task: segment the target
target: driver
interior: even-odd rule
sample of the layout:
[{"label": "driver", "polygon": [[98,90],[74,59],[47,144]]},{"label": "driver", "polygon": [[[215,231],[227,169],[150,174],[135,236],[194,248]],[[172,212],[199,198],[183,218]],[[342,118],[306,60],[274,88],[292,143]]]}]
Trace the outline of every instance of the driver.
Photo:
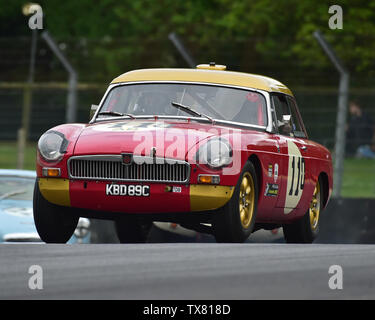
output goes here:
[{"label": "driver", "polygon": [[139,98],[135,106],[135,110],[134,110],[137,114],[152,115],[169,115],[175,113],[175,109],[171,107],[171,100],[167,94],[162,92],[152,92],[143,92]]},{"label": "driver", "polygon": [[291,120],[287,121],[288,122],[283,122],[279,120],[277,120],[278,125],[278,129],[281,134],[289,136],[293,136],[292,129],[292,127]]},{"label": "driver", "polygon": [[246,99],[242,106],[240,110],[233,120],[239,122],[257,125],[264,125],[263,114],[263,106],[259,94],[252,92],[248,92],[246,95]]}]

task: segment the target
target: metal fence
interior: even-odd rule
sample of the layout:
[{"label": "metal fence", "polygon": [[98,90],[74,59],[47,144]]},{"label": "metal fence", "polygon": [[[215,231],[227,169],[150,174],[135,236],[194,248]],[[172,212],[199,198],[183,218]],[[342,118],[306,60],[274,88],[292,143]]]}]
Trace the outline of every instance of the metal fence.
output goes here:
[{"label": "metal fence", "polygon": [[[198,63],[213,61],[227,65],[228,69],[263,74],[277,79],[289,86],[295,94],[308,131],[311,138],[331,148],[333,147],[337,107],[337,92],[339,76],[328,60],[326,66],[313,67],[304,64],[296,58],[291,64],[291,59],[280,53],[277,59],[258,54],[254,48],[259,39],[217,39],[208,46],[183,38],[186,47]],[[90,104],[98,103],[108,83],[115,77],[122,73],[132,69],[150,67],[189,67],[169,39],[115,39],[111,38],[95,39],[72,38],[68,39],[55,39],[59,48],[78,72],[79,85],[78,96],[78,122],[87,122]],[[65,121],[65,113],[68,76],[61,63],[54,55],[44,40],[38,37],[35,63],[35,86],[33,93],[31,119],[31,140],[36,140],[43,131]],[[0,108],[2,112],[0,119],[0,140],[16,140],[17,131],[21,124],[21,115],[24,96],[24,84],[27,80],[30,58],[31,37],[0,38]],[[375,121],[375,109],[373,104],[375,92],[375,74],[367,70],[357,71],[353,65],[348,65],[351,72],[351,84],[350,99],[357,99],[365,110]],[[292,39],[286,38],[278,41],[289,43]]]},{"label": "metal fence", "polygon": [[[52,127],[61,124],[65,122],[66,104],[66,98],[67,92],[66,85],[62,84],[42,85],[35,84],[32,93],[32,101],[29,140],[36,141],[43,132]],[[0,108],[2,115],[0,118],[0,140],[17,140],[17,129],[21,128],[23,97],[26,84],[22,83],[11,84],[0,84]],[[79,90],[78,97],[78,122],[87,122],[89,118],[89,111],[91,104],[98,103],[106,88],[92,85]]]},{"label": "metal fence", "polygon": [[[316,68],[304,65],[297,59],[292,63],[281,54],[279,58],[270,60],[254,52],[253,39],[245,39],[231,42],[217,40],[208,47],[200,47],[197,43],[185,41],[185,45],[198,63],[206,63],[212,61],[227,65],[229,70],[234,70],[262,74],[275,78],[286,84],[294,92],[310,138],[333,150],[334,144],[337,109],[338,83],[339,77],[333,66],[327,61],[327,65]],[[78,122],[87,122],[91,104],[98,104],[109,82],[118,75],[132,69],[152,67],[189,67],[169,40],[144,39],[140,42],[130,39],[125,40],[113,39],[58,39],[58,45],[78,72],[78,107],[77,118]],[[35,80],[32,91],[32,104],[29,139],[35,142],[42,133],[53,126],[64,123],[65,119],[68,76],[61,64],[54,56],[44,41],[38,38],[35,71]],[[11,39],[0,37],[0,141],[16,141],[17,131],[21,127],[22,109],[30,59],[30,38]],[[358,196],[375,197],[375,161],[360,164],[347,162],[344,174],[348,179],[344,180],[344,189],[353,190],[343,194],[350,197],[358,188]],[[349,65],[351,76],[350,99],[358,100],[365,112],[375,121],[375,72],[370,70],[357,71],[353,65]]]},{"label": "metal fence", "polygon": [[[334,144],[334,136],[336,123],[337,101],[337,88],[333,87],[327,87],[323,88],[317,87],[290,87],[295,95],[310,138],[332,149]],[[67,91],[66,85],[62,83],[50,83],[48,84],[35,84],[33,90],[32,107],[30,129],[30,140],[37,140],[42,133],[53,126],[61,124],[65,122],[66,99]],[[0,107],[2,115],[0,118],[0,140],[17,140],[17,132],[21,125],[22,108],[25,83],[0,83]],[[80,83],[78,93],[78,122],[87,122],[89,117],[89,111],[91,104],[98,104],[106,88],[106,84],[86,84]],[[375,120],[375,109],[372,102],[375,101],[375,90],[365,89],[353,89],[350,96],[360,102],[364,110]]]}]

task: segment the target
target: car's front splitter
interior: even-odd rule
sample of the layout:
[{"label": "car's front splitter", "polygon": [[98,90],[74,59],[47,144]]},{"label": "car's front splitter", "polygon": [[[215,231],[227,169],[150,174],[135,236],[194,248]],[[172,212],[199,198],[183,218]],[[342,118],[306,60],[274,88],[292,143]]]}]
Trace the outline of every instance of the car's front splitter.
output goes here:
[{"label": "car's front splitter", "polygon": [[[189,185],[181,184],[155,183],[140,182],[119,183],[108,181],[94,181],[72,180],[60,178],[38,178],[40,192],[46,200],[56,205],[101,211],[132,213],[153,213],[194,212],[208,211],[217,209],[225,205],[233,195],[234,187],[229,186],[194,184]],[[108,187],[112,184],[118,185],[135,186],[148,186],[146,194],[133,192],[131,196],[122,191],[126,188],[118,188]]]}]

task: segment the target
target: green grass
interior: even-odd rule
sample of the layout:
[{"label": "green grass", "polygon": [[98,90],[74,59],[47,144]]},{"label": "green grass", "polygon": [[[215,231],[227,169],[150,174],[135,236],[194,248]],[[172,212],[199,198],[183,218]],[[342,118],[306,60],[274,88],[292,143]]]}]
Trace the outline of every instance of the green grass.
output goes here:
[{"label": "green grass", "polygon": [[343,182],[342,189],[342,196],[350,198],[375,198],[375,160],[367,159],[345,159],[344,168]]},{"label": "green grass", "polygon": [[[375,198],[375,160],[361,159],[345,159],[344,168],[344,172],[342,190],[342,196],[352,198]],[[0,142],[0,168],[8,168],[6,169],[16,168],[17,164],[17,144],[14,142]],[[25,153],[25,164],[24,169],[35,170],[36,143],[29,143],[26,148]]]},{"label": "green grass", "polygon": [[[0,142],[0,169],[17,169],[17,143],[13,142]],[[34,143],[28,143],[25,150],[24,169],[31,170],[35,170],[36,154],[36,142]]]}]

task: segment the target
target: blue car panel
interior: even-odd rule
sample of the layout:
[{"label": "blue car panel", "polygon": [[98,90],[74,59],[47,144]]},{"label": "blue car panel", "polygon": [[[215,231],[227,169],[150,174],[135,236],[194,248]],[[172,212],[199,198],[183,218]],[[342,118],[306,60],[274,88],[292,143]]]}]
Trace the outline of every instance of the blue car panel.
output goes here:
[{"label": "blue car panel", "polygon": [[[33,214],[33,191],[36,175],[35,171],[23,170],[14,170],[0,169],[0,242],[41,242],[34,223]],[[67,243],[90,243],[90,231],[85,236],[77,238],[74,234]],[[80,219],[79,225],[87,229],[89,224],[87,219]],[[77,228],[75,234],[82,234],[82,228]]]}]

